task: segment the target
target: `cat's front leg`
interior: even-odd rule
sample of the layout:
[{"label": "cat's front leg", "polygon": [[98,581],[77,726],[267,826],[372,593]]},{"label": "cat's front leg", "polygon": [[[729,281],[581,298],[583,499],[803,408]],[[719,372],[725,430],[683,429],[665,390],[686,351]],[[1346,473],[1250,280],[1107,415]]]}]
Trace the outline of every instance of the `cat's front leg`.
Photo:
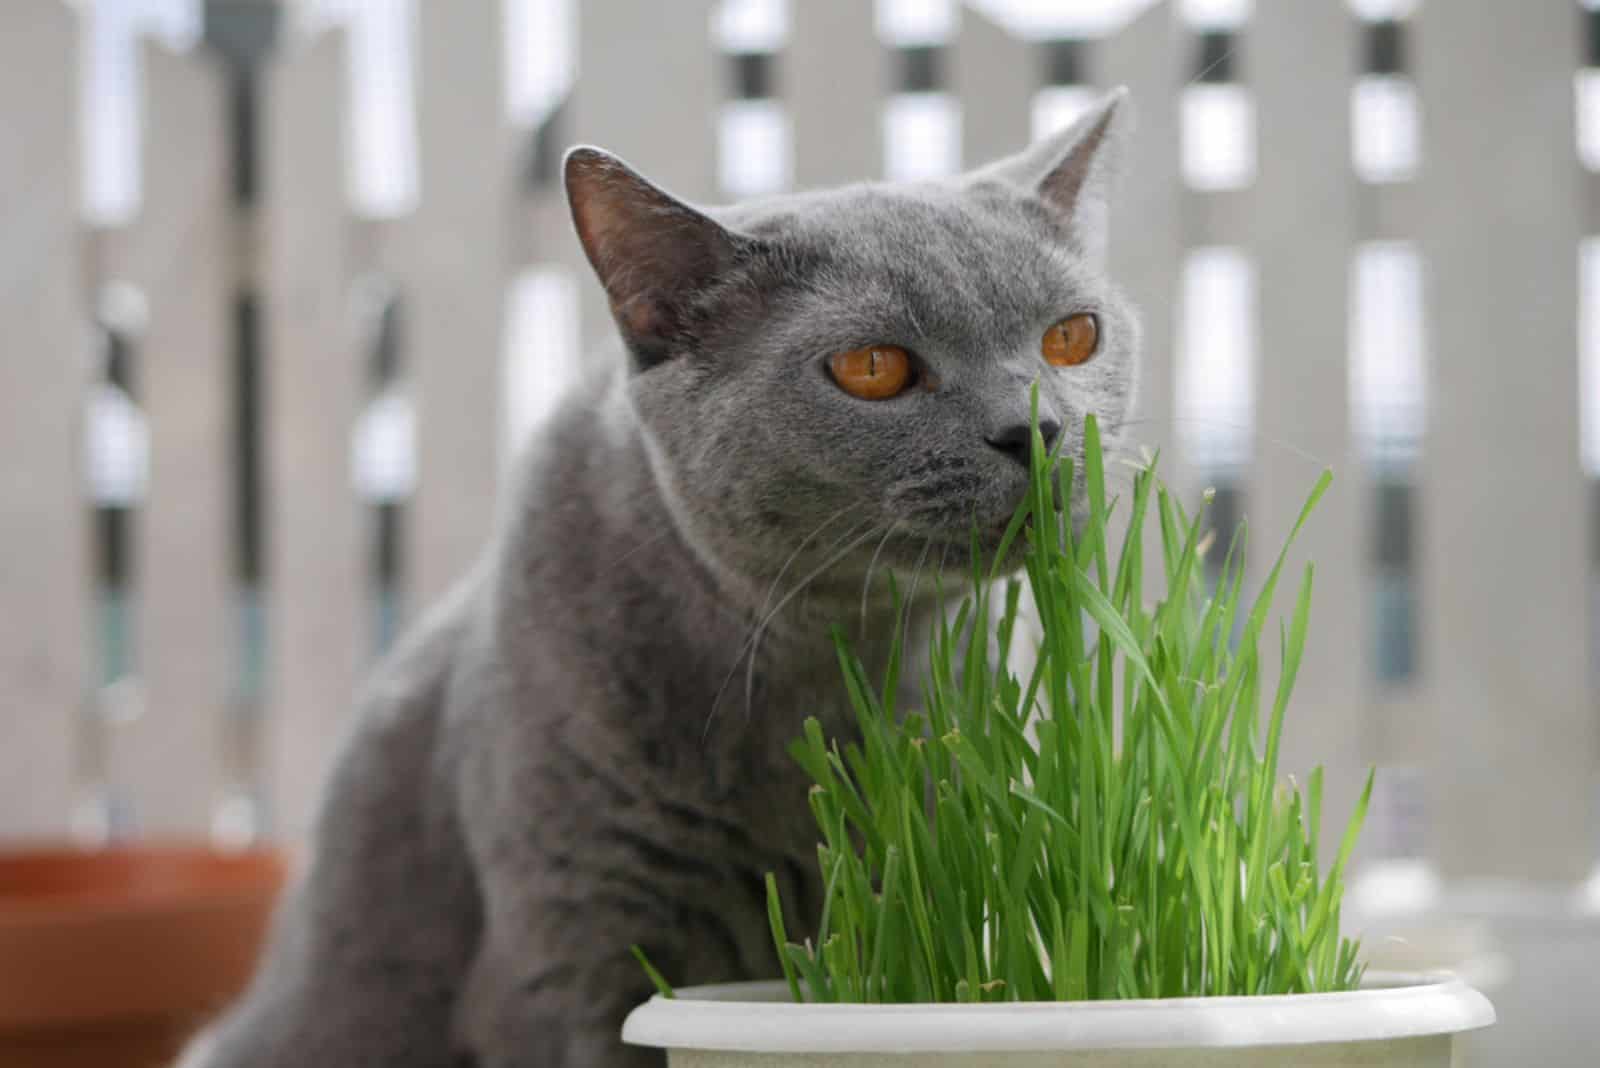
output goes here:
[{"label": "cat's front leg", "polygon": [[451,1010],[475,948],[479,924],[478,891],[462,834],[449,805],[432,785],[438,770],[439,690],[455,649],[455,631],[441,626],[421,632],[396,651],[374,677],[322,798],[311,865],[284,901],[251,989],[189,1049],[182,1068],[342,1068],[439,1068],[452,1062]]},{"label": "cat's front leg", "polygon": [[[568,932],[554,939],[503,936],[486,940],[465,989],[457,1022],[466,1046],[472,1050],[477,1068],[663,1068],[665,1058],[659,1051],[623,1045],[619,1036],[626,1014],[652,994],[652,987],[627,949],[630,927],[641,926],[601,902],[590,908],[575,911],[562,921]],[[643,932],[634,932],[633,942],[648,939]]]}]

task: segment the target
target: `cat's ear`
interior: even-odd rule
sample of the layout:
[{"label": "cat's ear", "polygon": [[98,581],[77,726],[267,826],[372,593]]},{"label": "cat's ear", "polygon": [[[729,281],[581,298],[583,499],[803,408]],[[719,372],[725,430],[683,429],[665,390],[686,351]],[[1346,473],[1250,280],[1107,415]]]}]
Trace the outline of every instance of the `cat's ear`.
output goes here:
[{"label": "cat's ear", "polygon": [[742,240],[702,213],[646,180],[616,157],[595,147],[580,146],[567,152],[563,167],[565,189],[579,241],[609,298],[611,309],[624,339],[643,367],[653,366],[674,353],[689,334],[698,296],[734,263]]},{"label": "cat's ear", "polygon": [[1109,200],[1131,132],[1132,118],[1126,87],[1108,91],[1083,115],[1066,128],[1018,154],[982,169],[975,177],[1002,180],[1032,192],[1058,212],[1087,257],[1096,262],[1104,261],[1108,232]]}]

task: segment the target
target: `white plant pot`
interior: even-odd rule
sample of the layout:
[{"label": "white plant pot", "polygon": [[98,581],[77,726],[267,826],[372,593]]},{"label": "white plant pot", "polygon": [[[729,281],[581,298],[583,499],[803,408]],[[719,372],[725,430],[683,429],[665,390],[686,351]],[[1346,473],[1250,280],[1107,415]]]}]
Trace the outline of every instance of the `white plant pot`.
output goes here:
[{"label": "white plant pot", "polygon": [[656,996],[629,1015],[622,1036],[626,1043],[667,1049],[670,1068],[1076,1068],[1152,1068],[1156,1066],[1351,1068],[1450,1066],[1455,1034],[1491,1025],[1496,1017],[1489,1000],[1457,978],[1373,974],[1362,991],[1329,994],[1063,1003],[843,1005],[794,1004],[784,983],[751,983],[685,988],[672,999]]}]

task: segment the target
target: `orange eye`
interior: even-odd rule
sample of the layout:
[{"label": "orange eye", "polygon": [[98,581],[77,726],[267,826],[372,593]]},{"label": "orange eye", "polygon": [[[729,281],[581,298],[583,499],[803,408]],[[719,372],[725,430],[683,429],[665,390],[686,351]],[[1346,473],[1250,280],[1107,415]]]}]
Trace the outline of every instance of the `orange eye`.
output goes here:
[{"label": "orange eye", "polygon": [[1044,334],[1041,344],[1042,355],[1049,364],[1059,367],[1077,366],[1084,363],[1094,356],[1098,347],[1098,324],[1095,316],[1084,312],[1069,317],[1050,327]]},{"label": "orange eye", "polygon": [[835,382],[848,393],[864,400],[883,400],[898,395],[912,382],[912,369],[910,356],[903,348],[889,345],[875,345],[834,354],[829,360],[829,368]]}]

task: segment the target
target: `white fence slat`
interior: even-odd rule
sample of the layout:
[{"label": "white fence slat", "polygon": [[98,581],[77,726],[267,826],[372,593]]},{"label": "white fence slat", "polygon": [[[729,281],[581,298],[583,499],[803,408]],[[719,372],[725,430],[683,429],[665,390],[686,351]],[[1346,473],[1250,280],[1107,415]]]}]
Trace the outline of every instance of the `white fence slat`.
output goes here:
[{"label": "white fence slat", "polygon": [[365,366],[354,344],[350,296],[350,233],[345,195],[345,35],[335,30],[279,56],[270,70],[266,98],[264,208],[266,443],[270,667],[264,757],[273,830],[291,842],[305,837],[318,791],[337,734],[349,715],[374,628],[367,607],[365,523],[351,480],[351,435],[361,401]]},{"label": "white fence slat", "polygon": [[[1259,356],[1257,365],[1254,467],[1245,507],[1250,523],[1249,565],[1257,581],[1264,577],[1322,468],[1333,467],[1335,481],[1300,536],[1282,577],[1276,615],[1288,618],[1305,562],[1316,562],[1310,636],[1297,679],[1294,710],[1285,728],[1282,768],[1301,780],[1317,764],[1325,765],[1327,826],[1338,826],[1353,808],[1364,777],[1370,708],[1370,583],[1365,564],[1371,491],[1352,440],[1349,398],[1347,291],[1357,203],[1350,165],[1350,89],[1357,44],[1353,17],[1339,0],[1259,5],[1248,28],[1247,73],[1256,104],[1259,142],[1272,150],[1262,153],[1252,196],[1248,244],[1256,262]],[[1263,692],[1271,693],[1276,683],[1276,635],[1267,644],[1272,653]]]},{"label": "white fence slat", "polygon": [[205,834],[219,793],[222,739],[234,629],[231,613],[232,455],[231,427],[233,251],[225,84],[212,56],[202,50],[181,56],[151,42],[143,46],[145,115],[143,205],[130,239],[130,269],[149,306],[148,326],[136,348],[136,389],[148,420],[150,478],[137,529],[134,579],[138,593],[139,668],[144,698],[142,713],[134,722],[110,728],[107,753],[109,776],[132,803],[138,830],[157,834]]},{"label": "white fence slat", "polygon": [[408,605],[415,616],[461,577],[486,545],[497,488],[504,296],[511,224],[511,144],[502,99],[501,4],[493,0],[462,0],[453,4],[418,3],[418,123],[421,196],[408,239],[410,267],[406,280],[408,332],[406,358],[416,398],[418,486],[412,503]]},{"label": "white fence slat", "polygon": [[1425,124],[1419,221],[1428,303],[1429,391],[1420,523],[1422,662],[1431,710],[1431,817],[1437,865],[1443,875],[1567,881],[1588,872],[1593,858],[1592,812],[1597,720],[1587,687],[1588,491],[1578,460],[1576,236],[1581,233],[1580,174],[1575,160],[1573,79],[1579,46],[1577,10],[1564,0],[1518,4],[1513,15],[1500,0],[1451,0],[1423,4],[1415,20],[1416,71]]},{"label": "white fence slat", "polygon": [[1183,54],[1176,16],[1170,4],[1161,2],[1100,43],[1091,56],[1095,81],[1103,87],[1128,86],[1135,125],[1111,215],[1110,272],[1139,305],[1145,335],[1139,394],[1130,439],[1162,451],[1162,468],[1169,483],[1175,480],[1179,458],[1175,448],[1172,356],[1176,325],[1173,313],[1182,259],[1180,210],[1182,189],[1179,176],[1179,122],[1178,99]]},{"label": "white fence slat", "polygon": [[562,268],[576,272],[590,270],[574,232],[570,208],[559,182],[553,186],[535,190],[526,198],[518,217],[525,246],[516,260],[519,268]]},{"label": "white fence slat", "polygon": [[[632,0],[586,0],[579,9],[578,41],[580,78],[572,98],[572,134],[577,142],[597,145],[622,157],[672,193],[697,201],[716,190],[716,119],[728,76],[726,58],[715,48],[709,30],[712,0],[687,0],[674,4],[641,5]],[[642,93],[640,80],[627,74],[650,71],[649,92]]]},{"label": "white fence slat", "polygon": [[[1135,121],[1119,187],[1111,204],[1109,263],[1110,275],[1137,303],[1143,328],[1143,350],[1137,395],[1124,440],[1134,454],[1142,448],[1160,453],[1160,477],[1177,491],[1187,486],[1174,425],[1174,348],[1177,325],[1175,312],[1182,261],[1182,187],[1179,175],[1179,96],[1183,52],[1177,16],[1169,3],[1159,3],[1098,44],[1090,56],[1093,78],[1100,87],[1128,86]],[[1153,584],[1164,571],[1157,538],[1146,537],[1145,573]]]},{"label": "white fence slat", "polygon": [[0,837],[57,834],[67,829],[76,770],[75,747],[86,679],[88,579],[88,508],[83,489],[81,454],[88,347],[80,289],[78,224],[79,150],[77,131],[78,18],[56,0],[15,0],[7,6],[0,41],[0,254],[0,395],[6,405],[0,427],[0,600]]},{"label": "white fence slat", "polygon": [[976,9],[962,5],[959,9],[959,27],[954,43],[954,89],[960,100],[962,167],[973,168],[1017,152],[1031,141],[1031,103],[1040,83],[1035,43],[1018,37]]},{"label": "white fence slat", "polygon": [[790,34],[786,52],[779,58],[781,94],[792,120],[795,187],[804,190],[875,178],[883,172],[883,104],[890,90],[890,54],[876,34],[873,4],[856,0],[807,0],[790,6]]},{"label": "white fence slat", "polygon": [[[683,0],[670,4],[640,4],[633,0],[587,0],[578,9],[578,70],[590,74],[580,78],[571,99],[574,143],[593,144],[615,154],[669,192],[692,202],[704,202],[716,192],[716,121],[728,76],[728,60],[714,48],[710,27],[713,4],[708,0]],[[592,361],[617,348],[615,328],[607,300],[582,255],[567,220],[563,242],[580,283],[582,359]],[[642,93],[639,80],[622,72],[650,72],[648,93]]]}]

